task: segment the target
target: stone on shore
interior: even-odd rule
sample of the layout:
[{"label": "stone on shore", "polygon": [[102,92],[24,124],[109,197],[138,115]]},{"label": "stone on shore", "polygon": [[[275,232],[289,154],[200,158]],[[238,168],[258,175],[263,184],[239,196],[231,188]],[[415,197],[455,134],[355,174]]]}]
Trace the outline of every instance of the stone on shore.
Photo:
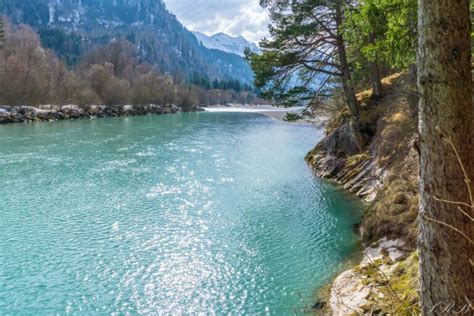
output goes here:
[{"label": "stone on shore", "polygon": [[408,254],[406,251],[405,244],[401,239],[391,240],[384,238],[365,248],[363,259],[359,265],[338,275],[332,285],[328,304],[333,315],[340,316],[366,314],[370,314],[375,313],[377,308],[382,303],[374,301],[374,297],[383,302],[387,302],[387,297],[390,293],[387,282],[401,283],[395,279],[398,270],[405,269],[407,264],[411,266],[412,262],[418,262],[411,257],[407,258]]},{"label": "stone on shore", "polygon": [[154,104],[140,105],[109,106],[103,105],[91,105],[81,106],[72,104],[63,106],[45,105],[36,107],[30,106],[0,106],[0,124],[5,123],[31,122],[36,121],[51,121],[69,119],[91,118],[98,117],[113,117],[130,116],[160,114],[175,113],[183,111],[180,107],[175,105],[163,106]]}]

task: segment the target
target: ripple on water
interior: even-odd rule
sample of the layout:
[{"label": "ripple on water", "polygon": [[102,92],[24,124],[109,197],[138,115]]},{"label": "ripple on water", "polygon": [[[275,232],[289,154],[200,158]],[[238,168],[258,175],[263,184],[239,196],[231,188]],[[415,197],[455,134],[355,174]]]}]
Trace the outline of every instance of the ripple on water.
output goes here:
[{"label": "ripple on water", "polygon": [[358,218],[357,212],[349,212],[356,206],[352,200],[312,176],[303,160],[305,154],[313,145],[318,133],[311,127],[286,125],[256,114],[202,113],[173,116],[141,117],[41,124],[0,126],[0,174],[4,184],[0,189],[0,231],[0,314],[19,314],[27,312],[38,314],[223,314],[261,314],[288,315],[311,301],[315,287],[323,284],[356,246],[352,229]]}]

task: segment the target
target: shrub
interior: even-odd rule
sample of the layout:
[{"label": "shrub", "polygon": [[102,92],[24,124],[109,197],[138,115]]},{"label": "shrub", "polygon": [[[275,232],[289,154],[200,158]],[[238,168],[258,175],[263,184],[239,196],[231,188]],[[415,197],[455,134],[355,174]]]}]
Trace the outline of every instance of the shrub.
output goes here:
[{"label": "shrub", "polygon": [[291,122],[297,121],[301,119],[303,119],[303,117],[298,114],[294,113],[288,112],[283,119],[286,121]]}]

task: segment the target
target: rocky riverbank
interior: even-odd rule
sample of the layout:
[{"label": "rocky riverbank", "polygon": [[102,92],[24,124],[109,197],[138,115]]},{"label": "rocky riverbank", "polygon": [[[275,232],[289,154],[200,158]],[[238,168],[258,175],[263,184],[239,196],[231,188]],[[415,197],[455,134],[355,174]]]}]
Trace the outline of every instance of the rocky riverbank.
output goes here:
[{"label": "rocky riverbank", "polygon": [[168,114],[182,112],[181,108],[175,105],[165,106],[151,104],[147,105],[125,105],[121,106],[91,105],[84,106],[74,105],[66,105],[60,106],[46,105],[34,107],[32,106],[0,106],[0,124],[43,121],[51,121],[73,119],[91,118],[116,117],[146,115]]},{"label": "rocky riverbank", "polygon": [[418,201],[417,186],[418,168],[416,128],[417,118],[417,100],[415,86],[412,78],[406,74],[396,74],[384,79],[384,98],[377,100],[370,99],[370,91],[359,93],[358,98],[364,108],[357,126],[351,122],[344,113],[338,113],[328,124],[326,137],[305,157],[317,176],[329,179],[343,185],[345,189],[365,200],[369,204],[360,227],[361,240],[364,247],[362,262],[337,276],[323,299],[325,308],[323,314],[341,315],[374,314],[416,314],[418,309],[418,263],[415,244]]}]

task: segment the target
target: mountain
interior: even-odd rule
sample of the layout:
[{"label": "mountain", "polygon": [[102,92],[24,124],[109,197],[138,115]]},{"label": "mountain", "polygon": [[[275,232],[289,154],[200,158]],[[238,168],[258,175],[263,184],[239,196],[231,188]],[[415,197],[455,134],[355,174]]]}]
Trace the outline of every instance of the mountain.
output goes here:
[{"label": "mountain", "polygon": [[71,64],[77,63],[83,54],[96,46],[105,44],[116,38],[125,38],[135,45],[142,59],[157,66],[161,71],[171,73],[176,76],[188,79],[197,75],[210,80],[231,80],[238,79],[241,83],[251,84],[253,77],[251,69],[245,60],[240,56],[224,51],[208,48],[201,44],[191,32],[187,30],[167,8],[162,0],[4,0],[0,0],[0,13],[8,16],[15,23],[25,23],[30,25],[39,32],[44,45],[56,51],[58,55]]},{"label": "mountain", "polygon": [[234,37],[228,35],[223,33],[217,33],[211,36],[208,36],[200,32],[193,32],[197,39],[206,47],[211,49],[215,49],[234,54],[241,56],[244,56],[244,50],[247,48],[254,52],[261,52],[257,45],[248,41],[242,36]]}]

